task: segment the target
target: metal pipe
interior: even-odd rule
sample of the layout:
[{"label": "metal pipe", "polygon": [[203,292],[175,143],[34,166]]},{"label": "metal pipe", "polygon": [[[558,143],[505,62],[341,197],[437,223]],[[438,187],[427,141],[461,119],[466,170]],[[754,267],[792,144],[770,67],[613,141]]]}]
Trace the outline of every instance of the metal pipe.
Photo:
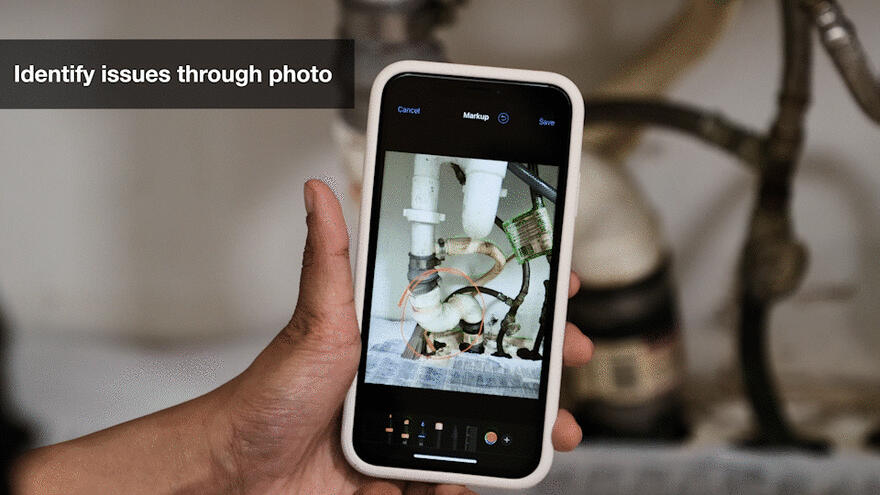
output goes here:
[{"label": "metal pipe", "polygon": [[517,350],[517,356],[522,359],[537,360],[543,359],[538,349],[540,349],[547,330],[547,325],[549,322],[548,313],[550,289],[550,281],[545,279],[543,283],[545,291],[545,301],[539,319],[539,329],[532,348],[530,349],[524,347]]},{"label": "metal pipe", "polygon": [[636,124],[651,124],[683,132],[730,153],[747,163],[754,165],[759,161],[762,138],[758,133],[735,123],[716,113],[707,112],[689,105],[659,100],[636,98],[622,99],[592,99],[585,102],[585,126],[594,126],[608,122]]},{"label": "metal pipe", "polygon": [[406,59],[445,61],[446,57],[443,46],[435,35],[437,28],[451,21],[461,1],[415,0],[339,0],[339,24],[337,30],[339,38],[355,39],[355,67],[354,86],[355,104],[353,108],[340,110],[342,117],[349,130],[363,133],[366,129],[369,94],[372,83],[379,71],[390,63]]},{"label": "metal pipe", "polygon": [[[616,74],[586,95],[586,100],[633,97],[644,98],[660,98],[674,82],[680,79],[689,69],[698,64],[716,43],[734,19],[736,13],[743,2],[736,0],[682,0],[677,14],[658,31],[651,41],[645,44],[631,61],[621,67]],[[640,128],[631,126],[604,125],[592,127],[584,136],[584,149],[614,162],[622,161],[638,141]]]},{"label": "metal pipe", "polygon": [[874,74],[866,54],[853,25],[835,0],[802,0],[802,5],[812,16],[819,31],[821,43],[830,57],[853,97],[867,116],[876,123],[880,123],[880,77]]},{"label": "metal pipe", "polygon": [[803,448],[814,448],[816,444],[799,438],[792,430],[779,400],[768,357],[766,333],[771,307],[774,301],[788,294],[798,286],[804,273],[806,254],[804,246],[795,239],[792,227],[790,207],[792,178],[802,147],[804,118],[809,102],[811,67],[811,42],[808,19],[805,12],[798,7],[799,0],[781,0],[783,27],[783,71],[776,115],[762,150],[758,193],[740,265],[740,313],[739,330],[740,360],[746,393],[752,406],[757,428],[757,437],[751,444],[766,446],[793,446]]},{"label": "metal pipe", "polygon": [[522,163],[512,162],[508,162],[508,169],[515,175],[528,185],[532,190],[551,201],[555,203],[556,201],[557,193],[555,189],[528,170]]},{"label": "metal pipe", "polygon": [[522,304],[529,290],[530,274],[530,266],[527,260],[522,265],[522,278],[520,290],[516,297],[512,302],[508,311],[502,321],[502,323],[496,339],[496,351],[493,356],[510,358],[512,356],[504,350],[503,342],[504,336],[508,333],[510,325],[515,324],[515,318],[519,308]]}]

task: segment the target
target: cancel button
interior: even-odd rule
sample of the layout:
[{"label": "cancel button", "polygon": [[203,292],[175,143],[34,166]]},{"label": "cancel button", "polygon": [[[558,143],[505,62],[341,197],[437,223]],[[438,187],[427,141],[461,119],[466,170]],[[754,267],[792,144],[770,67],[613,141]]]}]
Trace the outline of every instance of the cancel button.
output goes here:
[{"label": "cancel button", "polygon": [[422,112],[420,107],[416,107],[398,106],[397,109],[398,113],[405,114],[409,114],[418,115]]}]

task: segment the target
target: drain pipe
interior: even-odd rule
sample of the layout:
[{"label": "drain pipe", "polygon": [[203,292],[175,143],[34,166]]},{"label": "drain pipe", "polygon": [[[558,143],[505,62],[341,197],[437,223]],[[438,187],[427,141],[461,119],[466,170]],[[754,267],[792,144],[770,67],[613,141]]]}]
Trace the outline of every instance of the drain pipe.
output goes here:
[{"label": "drain pipe", "polygon": [[493,227],[497,211],[499,200],[502,196],[502,181],[507,171],[507,163],[499,161],[471,159],[460,159],[456,161],[466,176],[466,180],[463,189],[462,225],[466,233],[473,239],[482,239],[489,235]]},{"label": "drain pipe", "polygon": [[[439,265],[439,261],[435,254],[435,225],[445,220],[445,215],[436,211],[440,189],[439,178],[440,167],[446,160],[442,157],[429,155],[417,154],[414,159],[414,164],[411,191],[411,208],[404,210],[403,214],[411,223],[411,249],[409,255],[408,277],[411,282],[426,271]],[[456,294],[444,303],[439,284],[439,274],[432,273],[410,289],[412,293],[410,298],[413,308],[413,318],[423,328],[432,332],[446,331],[455,327],[462,320],[471,324],[480,323],[482,315],[482,308],[473,296],[468,294]]]},{"label": "drain pipe", "polygon": [[359,198],[366,141],[365,136],[370,89],[377,74],[388,64],[401,60],[446,61],[445,50],[435,34],[439,27],[452,22],[462,0],[338,0],[339,14],[338,37],[355,41],[355,68],[354,91],[355,103],[353,108],[341,110],[333,124],[332,133],[352,183],[352,191],[355,198]]},{"label": "drain pipe", "polygon": [[417,297],[414,293],[410,298],[413,304],[413,318],[421,327],[430,332],[443,332],[453,329],[463,321],[468,324],[478,326],[482,317],[482,307],[471,294],[455,294],[445,302],[441,302],[443,298],[440,289],[437,288]]},{"label": "drain pipe", "polygon": [[422,257],[434,255],[434,226],[445,220],[445,215],[437,212],[440,185],[439,180],[440,166],[443,158],[429,155],[415,154],[411,191],[411,208],[404,210],[403,214],[411,223],[411,255]]}]

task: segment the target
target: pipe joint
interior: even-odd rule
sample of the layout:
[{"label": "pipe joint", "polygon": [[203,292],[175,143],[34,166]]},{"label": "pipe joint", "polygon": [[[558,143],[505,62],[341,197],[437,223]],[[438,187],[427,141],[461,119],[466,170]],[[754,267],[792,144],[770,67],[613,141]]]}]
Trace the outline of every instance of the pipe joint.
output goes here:
[{"label": "pipe joint", "polygon": [[[434,268],[440,264],[439,260],[433,255],[421,256],[414,255],[409,253],[408,280],[412,281],[423,274],[425,272]],[[416,286],[412,287],[411,292],[416,295],[424,294],[438,287],[439,283],[439,274],[435,272],[424,277]]]}]

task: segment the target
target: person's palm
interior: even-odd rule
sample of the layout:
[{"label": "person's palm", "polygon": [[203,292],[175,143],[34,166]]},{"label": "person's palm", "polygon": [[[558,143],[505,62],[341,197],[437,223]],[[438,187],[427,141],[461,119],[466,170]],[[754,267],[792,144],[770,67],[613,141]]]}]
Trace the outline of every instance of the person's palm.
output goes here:
[{"label": "person's palm", "polygon": [[[332,191],[320,181],[309,181],[305,187],[308,233],[303,262],[299,298],[291,321],[245,372],[219,390],[227,403],[214,430],[224,431],[218,437],[216,452],[226,452],[217,459],[242,492],[308,494],[388,493],[413,492],[459,493],[468,491],[460,486],[437,486],[415,483],[390,482],[368,478],[352,469],[342,455],[340,443],[340,412],[345,395],[357,371],[361,342],[355,312],[348,250],[349,242],[340,206]],[[580,441],[580,430],[569,413],[561,410],[552,437],[558,450],[570,450]],[[569,324],[564,353],[569,364],[578,364],[588,360],[592,344]]]}]

